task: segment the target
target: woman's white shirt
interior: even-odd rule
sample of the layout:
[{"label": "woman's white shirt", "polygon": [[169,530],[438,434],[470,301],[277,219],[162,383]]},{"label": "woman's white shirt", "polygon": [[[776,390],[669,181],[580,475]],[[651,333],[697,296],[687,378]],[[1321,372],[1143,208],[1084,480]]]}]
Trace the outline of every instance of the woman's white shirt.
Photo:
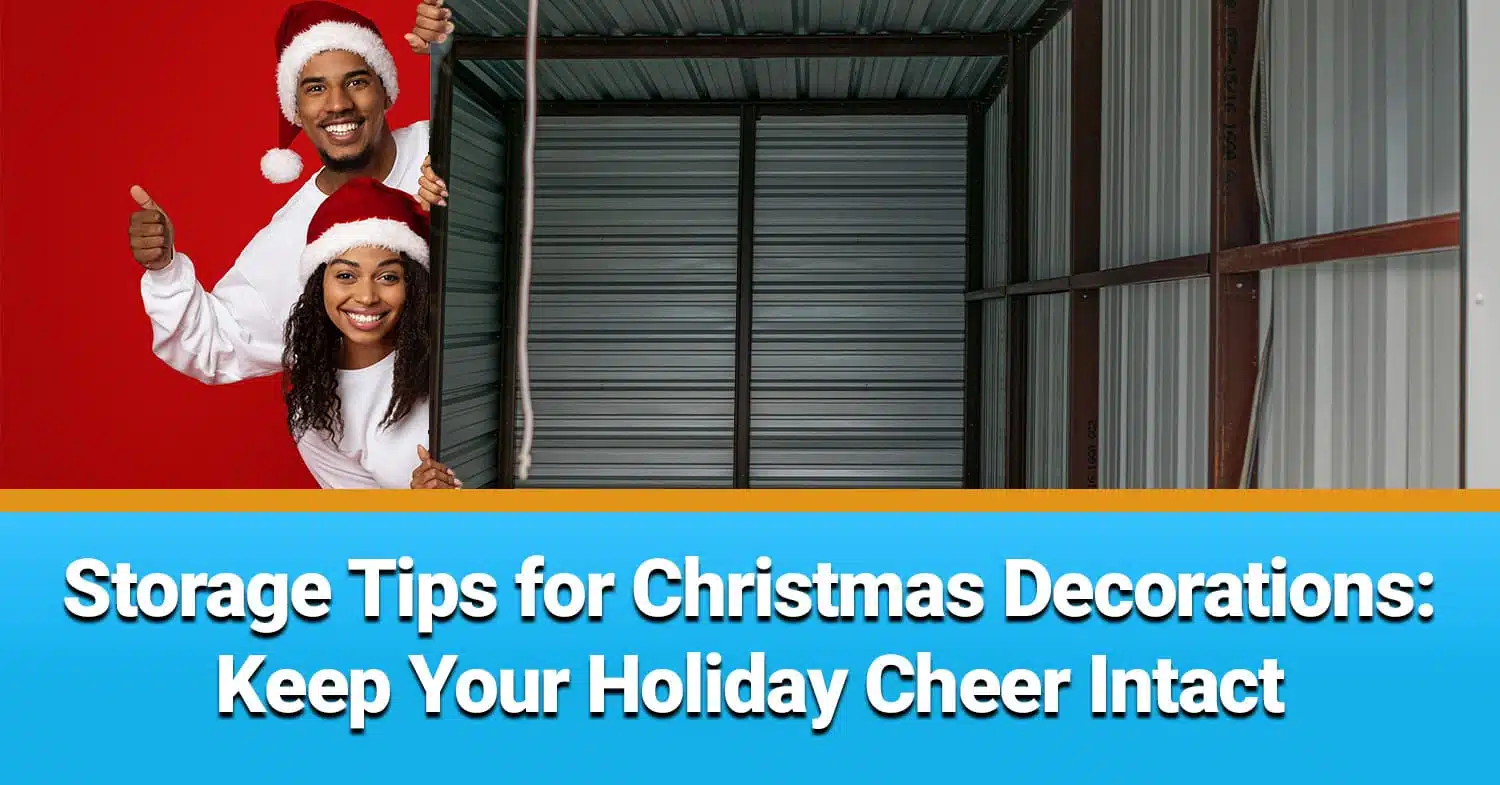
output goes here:
[{"label": "woman's white shirt", "polygon": [[298,450],[308,468],[320,486],[326,489],[404,489],[410,487],[412,473],[420,463],[416,448],[427,443],[429,435],[429,403],[425,401],[415,405],[405,418],[387,427],[381,427],[392,398],[396,352],[377,363],[364,369],[338,371],[337,382],[341,403],[343,434],[336,446],[324,432],[308,430],[298,443]]}]

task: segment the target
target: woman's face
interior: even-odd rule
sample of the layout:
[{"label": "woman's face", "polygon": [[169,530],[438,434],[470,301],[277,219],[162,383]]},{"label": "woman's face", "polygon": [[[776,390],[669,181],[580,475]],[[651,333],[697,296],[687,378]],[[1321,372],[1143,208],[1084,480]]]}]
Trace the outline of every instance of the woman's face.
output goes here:
[{"label": "woman's face", "polygon": [[326,312],[348,343],[371,346],[393,342],[396,323],[406,301],[406,276],[401,257],[397,254],[381,248],[363,247],[350,250],[328,264],[324,272],[323,290]]}]

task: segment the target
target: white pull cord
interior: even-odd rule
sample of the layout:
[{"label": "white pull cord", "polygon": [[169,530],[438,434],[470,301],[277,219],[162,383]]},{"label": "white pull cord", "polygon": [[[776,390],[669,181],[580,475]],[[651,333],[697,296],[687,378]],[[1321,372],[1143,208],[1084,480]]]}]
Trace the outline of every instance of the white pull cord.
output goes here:
[{"label": "white pull cord", "polygon": [[524,203],[521,248],[521,262],[518,307],[518,367],[523,417],[523,432],[518,461],[517,478],[524,482],[529,476],[534,429],[534,415],[530,390],[529,363],[527,350],[529,327],[529,291],[531,274],[534,225],[534,169],[537,105],[536,73],[538,10],[538,0],[529,0],[526,55],[526,129],[523,167],[524,171]]}]

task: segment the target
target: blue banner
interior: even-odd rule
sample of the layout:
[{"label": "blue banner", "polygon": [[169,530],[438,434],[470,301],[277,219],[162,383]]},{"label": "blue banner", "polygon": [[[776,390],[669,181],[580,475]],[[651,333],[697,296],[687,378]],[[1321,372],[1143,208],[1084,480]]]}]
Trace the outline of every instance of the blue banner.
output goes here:
[{"label": "blue banner", "polygon": [[1500,624],[1493,602],[1500,534],[1488,514],[918,514],[617,513],[32,514],[4,515],[6,782],[389,782],[434,781],[652,782],[674,779],[749,782],[938,782],[949,778],[1056,783],[1283,782],[1460,782],[1486,778],[1497,691],[1493,663]]}]

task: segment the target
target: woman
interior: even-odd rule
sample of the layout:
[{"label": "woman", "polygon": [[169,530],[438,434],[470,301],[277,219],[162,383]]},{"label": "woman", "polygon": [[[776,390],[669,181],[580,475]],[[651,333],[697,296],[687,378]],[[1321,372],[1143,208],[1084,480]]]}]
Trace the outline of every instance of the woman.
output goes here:
[{"label": "woman", "polygon": [[366,177],[347,182],[324,202],[312,219],[299,269],[305,287],[286,324],[283,385],[290,429],[305,463],[322,488],[462,488],[451,470],[431,458],[424,446],[428,433],[429,356],[427,316],[429,222],[421,204],[408,195]]}]

